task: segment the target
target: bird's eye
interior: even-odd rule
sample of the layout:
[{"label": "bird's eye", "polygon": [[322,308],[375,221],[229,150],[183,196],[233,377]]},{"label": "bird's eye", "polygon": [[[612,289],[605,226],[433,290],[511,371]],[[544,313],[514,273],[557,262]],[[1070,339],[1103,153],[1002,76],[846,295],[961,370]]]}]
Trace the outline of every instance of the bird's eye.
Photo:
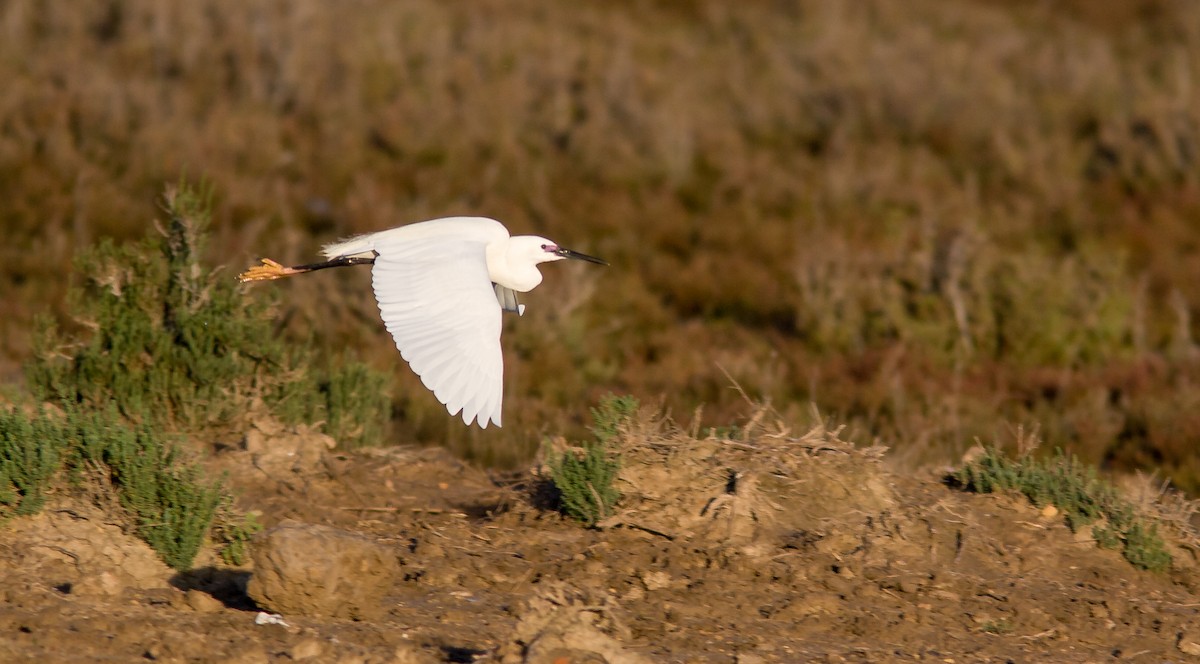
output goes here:
[{"label": "bird's eye", "polygon": [[542,250],[546,250],[548,246],[549,245],[543,244],[539,246]]}]

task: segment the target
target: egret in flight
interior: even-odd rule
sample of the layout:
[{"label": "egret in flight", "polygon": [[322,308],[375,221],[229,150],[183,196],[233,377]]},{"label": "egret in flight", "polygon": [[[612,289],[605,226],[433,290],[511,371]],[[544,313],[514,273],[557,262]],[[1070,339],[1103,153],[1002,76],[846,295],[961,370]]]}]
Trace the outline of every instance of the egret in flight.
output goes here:
[{"label": "egret in flight", "polygon": [[569,250],[539,236],[512,236],[499,221],[481,217],[450,217],[415,223],[383,231],[361,235],[325,246],[322,251],[328,261],[288,268],[268,258],[238,276],[241,282],[270,280],[327,268],[372,264],[372,285],[385,327],[392,336],[402,356],[453,417],[460,413],[467,426],[474,420],[485,430],[490,422],[501,426],[503,360],[500,341],[502,311],[524,314],[516,294],[530,291],[543,280],[538,264],[572,258],[607,266],[601,259]]}]

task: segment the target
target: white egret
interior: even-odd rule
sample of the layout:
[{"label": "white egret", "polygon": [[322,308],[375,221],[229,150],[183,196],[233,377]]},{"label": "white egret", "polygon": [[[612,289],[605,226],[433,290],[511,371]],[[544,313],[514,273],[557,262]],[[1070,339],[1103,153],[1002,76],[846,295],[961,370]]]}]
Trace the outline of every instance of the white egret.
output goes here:
[{"label": "white egret", "polygon": [[500,341],[502,311],[524,314],[516,294],[532,290],[543,280],[537,264],[571,258],[606,265],[605,261],[558,246],[550,240],[536,236],[512,236],[499,221],[481,217],[450,217],[416,223],[383,231],[361,235],[324,246],[322,252],[328,261],[288,268],[268,258],[238,276],[241,282],[270,280],[327,268],[371,264],[373,289],[386,328],[393,338],[402,356],[453,417],[460,413],[467,426],[475,419],[481,428],[501,424],[503,362]]}]

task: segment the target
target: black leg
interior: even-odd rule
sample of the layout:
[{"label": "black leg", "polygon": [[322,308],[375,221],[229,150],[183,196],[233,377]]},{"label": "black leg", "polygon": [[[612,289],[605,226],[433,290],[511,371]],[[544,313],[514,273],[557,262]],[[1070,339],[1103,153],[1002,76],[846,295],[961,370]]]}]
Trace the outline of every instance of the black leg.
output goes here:
[{"label": "black leg", "polygon": [[349,256],[341,257],[326,262],[290,267],[286,267],[270,259],[261,259],[261,265],[252,267],[238,276],[239,281],[246,282],[272,280],[287,276],[328,268],[367,264],[374,264],[375,256],[366,257],[362,256]]},{"label": "black leg", "polygon": [[288,269],[300,272],[305,272],[323,269],[366,264],[373,264],[375,260],[374,256],[369,257],[353,256],[348,257],[340,257],[329,261],[306,265],[294,266]]}]

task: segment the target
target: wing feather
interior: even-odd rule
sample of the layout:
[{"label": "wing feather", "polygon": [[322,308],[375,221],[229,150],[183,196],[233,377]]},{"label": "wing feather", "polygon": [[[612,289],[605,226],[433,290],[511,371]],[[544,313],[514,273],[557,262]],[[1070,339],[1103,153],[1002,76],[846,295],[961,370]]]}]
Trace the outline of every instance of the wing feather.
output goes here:
[{"label": "wing feather", "polygon": [[466,425],[476,421],[481,428],[501,423],[503,365],[500,338],[502,309],[487,270],[484,240],[464,240],[461,236],[447,235],[392,242],[377,241],[373,246],[377,255],[372,272],[373,286],[385,327],[391,334],[403,358],[452,415],[461,414]]}]

